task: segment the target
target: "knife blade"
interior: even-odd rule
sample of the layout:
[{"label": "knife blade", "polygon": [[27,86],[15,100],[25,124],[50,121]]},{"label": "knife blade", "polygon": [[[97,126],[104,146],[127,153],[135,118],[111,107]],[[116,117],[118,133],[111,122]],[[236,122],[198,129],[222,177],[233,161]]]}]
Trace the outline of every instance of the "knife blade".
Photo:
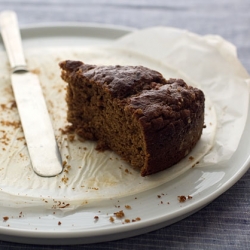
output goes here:
[{"label": "knife blade", "polygon": [[16,14],[12,11],[5,11],[0,13],[0,24],[2,37],[9,59],[12,71],[11,76],[11,82],[24,134],[27,145],[32,166],[35,173],[43,177],[50,177],[55,176],[61,173],[63,168],[61,157],[48,111],[42,91],[42,89],[37,76],[28,70],[24,56],[19,28]]}]

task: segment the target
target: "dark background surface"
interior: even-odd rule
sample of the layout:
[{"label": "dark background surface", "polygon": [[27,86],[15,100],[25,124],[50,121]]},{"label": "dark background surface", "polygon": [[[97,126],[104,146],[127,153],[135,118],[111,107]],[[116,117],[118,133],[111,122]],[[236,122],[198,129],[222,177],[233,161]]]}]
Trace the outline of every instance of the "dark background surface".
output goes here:
[{"label": "dark background surface", "polygon": [[[59,22],[71,22],[102,23],[119,25],[138,28],[142,28],[161,25],[175,27],[188,30],[202,35],[209,34],[219,35],[236,45],[240,61],[250,73],[250,0],[211,0],[207,1],[195,0],[179,0],[174,1],[164,0],[140,0],[136,1],[114,0],[96,0],[90,1],[82,0],[45,0],[41,1],[31,0],[0,0],[0,11],[8,9],[16,11],[19,19],[20,25]],[[248,171],[235,185],[209,205],[193,215],[175,224],[147,234],[117,241],[87,245],[65,246],[37,246],[0,241],[0,249],[61,249],[65,250],[74,249],[177,249],[250,249],[250,172]]]}]

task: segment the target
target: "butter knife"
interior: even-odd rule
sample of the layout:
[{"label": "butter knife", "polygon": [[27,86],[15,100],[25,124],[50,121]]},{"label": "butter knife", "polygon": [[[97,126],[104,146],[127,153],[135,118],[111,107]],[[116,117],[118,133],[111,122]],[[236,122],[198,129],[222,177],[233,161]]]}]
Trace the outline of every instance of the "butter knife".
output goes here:
[{"label": "butter knife", "polygon": [[61,157],[55,137],[52,125],[41,88],[38,77],[29,71],[27,67],[23,51],[17,18],[15,12],[9,11],[0,12],[0,25],[2,37],[9,59],[12,71],[11,77],[12,87],[17,105],[18,110],[27,145],[32,166],[35,173],[43,177],[49,177],[59,175],[62,171],[62,162]]}]

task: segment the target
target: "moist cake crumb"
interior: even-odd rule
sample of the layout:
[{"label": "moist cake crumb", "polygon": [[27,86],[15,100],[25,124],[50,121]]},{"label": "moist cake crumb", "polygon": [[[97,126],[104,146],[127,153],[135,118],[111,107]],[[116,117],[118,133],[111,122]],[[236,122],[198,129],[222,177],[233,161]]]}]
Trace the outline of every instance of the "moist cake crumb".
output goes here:
[{"label": "moist cake crumb", "polygon": [[122,211],[116,212],[113,214],[117,217],[115,218],[123,218],[125,215],[123,211],[124,210],[120,210]]},{"label": "moist cake crumb", "polygon": [[59,63],[62,70],[61,76],[64,81],[68,83],[66,101],[68,106],[67,119],[71,124],[70,130],[75,132],[80,138],[97,141],[96,149],[101,151],[110,149],[117,153],[121,158],[129,163],[134,169],[138,169],[142,176],[150,175],[166,169],[177,163],[191,151],[201,136],[204,123],[204,108],[205,98],[203,92],[197,88],[188,85],[181,79],[171,79],[167,80],[158,72],[142,66],[100,66],[85,64],[79,61],[67,61]]},{"label": "moist cake crumb", "polygon": [[186,196],[182,195],[177,197],[179,198],[178,199],[180,203],[182,203],[186,201]]},{"label": "moist cake crumb", "polygon": [[9,218],[8,216],[4,216],[3,219],[4,223],[5,222],[10,219]]}]

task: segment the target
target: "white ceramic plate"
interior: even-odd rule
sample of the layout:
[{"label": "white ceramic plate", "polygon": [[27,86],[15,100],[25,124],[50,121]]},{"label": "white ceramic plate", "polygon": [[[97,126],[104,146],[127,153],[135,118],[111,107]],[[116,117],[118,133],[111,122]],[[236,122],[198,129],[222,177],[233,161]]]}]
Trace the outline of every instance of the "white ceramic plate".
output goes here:
[{"label": "white ceramic plate", "polygon": [[[250,161],[250,140],[248,140],[250,132],[250,116],[248,116],[245,130],[237,150],[231,159],[220,166],[200,168],[194,168],[188,171],[183,175],[173,180],[154,189],[135,195],[119,199],[104,201],[96,205],[87,206],[74,212],[46,211],[41,208],[41,212],[33,212],[29,208],[21,209],[8,208],[0,206],[0,218],[8,216],[8,220],[0,219],[0,239],[9,241],[26,243],[43,244],[71,244],[90,243],[114,240],[134,236],[158,229],[171,224],[188,216],[205,206],[237,182],[248,169]],[[45,26],[35,26],[22,29],[22,35],[25,48],[35,47],[75,45],[103,44],[107,43],[128,33],[129,29],[117,27],[88,25],[67,25]],[[125,217],[121,219],[117,219],[113,214],[121,210],[125,211]],[[182,196],[191,197],[182,203],[179,202],[178,196]],[[110,217],[115,218],[114,222],[110,222]],[[0,41],[0,50],[4,49]]]}]

